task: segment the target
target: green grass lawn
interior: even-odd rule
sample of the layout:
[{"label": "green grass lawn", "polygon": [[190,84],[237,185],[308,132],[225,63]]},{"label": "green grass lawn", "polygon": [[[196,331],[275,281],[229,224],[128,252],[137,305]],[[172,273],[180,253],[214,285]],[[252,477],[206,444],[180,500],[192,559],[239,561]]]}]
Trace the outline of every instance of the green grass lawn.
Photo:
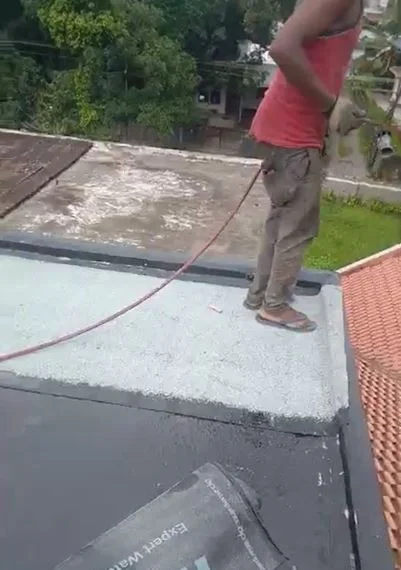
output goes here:
[{"label": "green grass lawn", "polygon": [[335,270],[401,242],[401,206],[393,206],[384,204],[364,205],[357,203],[350,205],[340,201],[325,197],[322,201],[321,218],[321,226],[319,236],[312,244],[308,251],[305,266],[313,268]]}]

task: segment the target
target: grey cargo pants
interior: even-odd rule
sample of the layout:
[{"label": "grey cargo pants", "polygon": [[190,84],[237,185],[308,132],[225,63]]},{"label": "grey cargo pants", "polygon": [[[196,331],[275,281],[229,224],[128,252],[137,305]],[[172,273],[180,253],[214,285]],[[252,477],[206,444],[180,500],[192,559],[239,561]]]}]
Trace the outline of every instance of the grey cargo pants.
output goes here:
[{"label": "grey cargo pants", "polygon": [[321,187],[323,176],[323,162],[320,149],[287,149],[265,145],[264,149],[263,172],[264,184],[270,200],[270,210],[262,233],[256,273],[248,294],[248,302],[254,304],[262,304],[267,308],[279,307],[287,304],[297,280],[306,248],[317,234],[319,229]]}]

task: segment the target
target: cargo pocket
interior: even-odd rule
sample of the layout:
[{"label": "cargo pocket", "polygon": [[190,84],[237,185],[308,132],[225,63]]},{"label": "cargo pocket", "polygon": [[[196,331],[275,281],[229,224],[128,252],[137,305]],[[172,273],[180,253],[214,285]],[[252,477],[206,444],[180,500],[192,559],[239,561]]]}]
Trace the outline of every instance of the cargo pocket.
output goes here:
[{"label": "cargo pocket", "polygon": [[283,207],[293,199],[299,187],[306,179],[310,170],[311,164],[311,157],[308,149],[279,149],[276,156],[274,178],[268,188],[268,193],[273,207]]},{"label": "cargo pocket", "polygon": [[264,157],[261,165],[263,176],[266,176],[270,174],[274,169],[275,150],[274,147],[272,147],[265,145],[264,148]]}]

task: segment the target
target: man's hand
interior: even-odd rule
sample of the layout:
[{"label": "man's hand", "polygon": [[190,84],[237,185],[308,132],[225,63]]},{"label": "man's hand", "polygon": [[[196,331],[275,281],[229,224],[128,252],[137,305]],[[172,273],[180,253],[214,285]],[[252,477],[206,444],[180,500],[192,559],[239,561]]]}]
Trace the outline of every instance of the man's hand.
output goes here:
[{"label": "man's hand", "polygon": [[340,97],[331,113],[329,120],[329,128],[331,132],[336,132],[343,136],[347,135],[352,130],[357,129],[363,125],[366,119],[366,113],[351,101],[345,98]]}]

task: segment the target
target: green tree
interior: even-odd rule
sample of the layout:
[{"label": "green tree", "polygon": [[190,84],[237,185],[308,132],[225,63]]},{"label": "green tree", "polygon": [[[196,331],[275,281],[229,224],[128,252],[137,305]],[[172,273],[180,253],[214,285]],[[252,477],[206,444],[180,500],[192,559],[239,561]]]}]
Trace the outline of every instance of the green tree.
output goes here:
[{"label": "green tree", "polygon": [[[364,98],[372,88],[387,88],[393,77],[391,71],[392,67],[401,65],[400,39],[401,35],[401,0],[390,0],[381,20],[377,23],[365,22],[365,29],[371,33],[363,42],[364,54],[354,63],[354,73],[355,77],[353,83],[357,96]],[[390,99],[387,111],[387,119],[391,121],[401,96],[401,86]],[[363,79],[358,88],[358,79],[361,75]]]},{"label": "green tree", "polygon": [[243,6],[245,11],[244,20],[246,31],[254,42],[264,46],[269,45],[276,30],[278,22],[285,21],[293,11],[295,4],[295,0],[242,0]]},{"label": "green tree", "polygon": [[41,78],[38,67],[33,59],[29,57],[23,57],[17,52],[5,54],[0,54],[0,123],[2,127],[11,128],[31,127],[35,110],[36,100],[36,96],[41,84]]},{"label": "green tree", "polygon": [[0,29],[4,29],[12,22],[22,17],[23,13],[23,8],[20,2],[15,0],[11,2],[0,2]]},{"label": "green tree", "polygon": [[[114,0],[87,4],[78,0],[46,0],[36,7],[40,20],[49,33],[57,47],[69,50],[77,60],[76,69],[55,76],[51,90],[42,97],[39,116],[41,123],[63,129],[67,128],[87,133],[107,128],[115,120],[133,121],[154,128],[161,133],[171,132],[174,127],[189,122],[194,112],[194,89],[197,81],[194,62],[191,57],[184,53],[177,41],[160,34],[164,21],[161,12],[154,7],[135,0]],[[69,99],[62,95],[62,91],[67,85],[70,92]],[[70,108],[70,120],[66,121],[66,106]]]},{"label": "green tree", "polygon": [[[226,84],[236,93],[256,78],[250,65],[234,65],[239,55],[238,44],[240,40],[252,38],[266,43],[276,24],[292,1],[262,0],[149,0],[15,0],[12,8],[6,2],[0,14],[6,27],[0,49],[3,60],[3,115],[13,116],[17,125],[21,122],[19,107],[36,115],[36,127],[59,133],[98,136],[107,134],[116,122],[136,122],[164,134],[191,122],[197,115],[194,96],[195,87],[202,79],[214,84]],[[18,57],[23,59],[18,63],[22,85],[9,75],[15,72]],[[26,106],[19,95],[25,91],[27,95]],[[33,69],[28,73],[29,64]]]},{"label": "green tree", "polygon": [[[168,36],[178,39],[186,52],[193,56],[197,63],[198,72],[203,84],[215,87],[227,86],[232,93],[238,93],[247,85],[253,82],[257,82],[257,78],[251,66],[240,66],[235,64],[239,56],[239,41],[251,38],[245,28],[248,3],[242,0],[177,0],[148,0],[162,11],[165,22],[164,30]],[[270,38],[272,25],[272,17],[265,27]],[[277,7],[282,5],[277,2]]]},{"label": "green tree", "polygon": [[238,53],[238,41],[246,37],[243,22],[244,10],[239,0],[146,0],[149,4],[158,8],[163,15],[164,21],[163,31],[170,37],[178,40],[187,52],[199,61],[218,59],[222,60],[235,59]]}]

